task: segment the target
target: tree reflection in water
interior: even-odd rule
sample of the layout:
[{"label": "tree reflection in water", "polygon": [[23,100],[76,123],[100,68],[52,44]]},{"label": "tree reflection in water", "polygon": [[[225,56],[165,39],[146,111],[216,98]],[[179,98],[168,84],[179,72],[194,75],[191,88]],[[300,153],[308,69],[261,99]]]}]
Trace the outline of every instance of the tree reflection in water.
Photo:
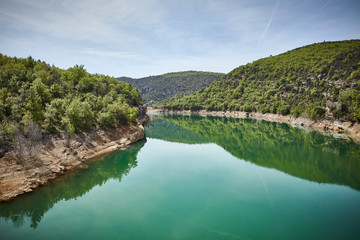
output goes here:
[{"label": "tree reflection in water", "polygon": [[[306,131],[289,125],[245,119],[234,119],[230,118],[170,115],[171,116],[154,116],[146,131],[147,137],[188,144],[215,143],[237,158],[265,167],[272,168],[300,178],[320,183],[328,183],[348,186],[360,191],[360,146],[354,142],[323,135],[315,131]],[[137,155],[146,142],[142,141],[125,150],[116,152],[99,159],[88,162],[85,169],[77,169],[53,181],[48,185],[38,188],[32,193],[21,196],[9,202],[0,203],[0,217],[13,222],[15,226],[20,226],[30,221],[30,226],[35,229],[45,214],[59,201],[75,199],[84,195],[96,186],[101,186],[110,179],[121,181],[123,176],[127,175],[131,169],[137,167]]]},{"label": "tree reflection in water", "polygon": [[210,117],[171,115],[163,116],[155,115],[152,122],[147,130],[147,137],[156,138],[171,141],[187,143],[205,143],[210,142],[215,143],[223,148],[234,156],[240,159],[251,162],[257,165],[276,169],[296,177],[320,183],[328,183],[344,185],[360,191],[360,146],[352,141],[324,135],[316,131],[306,131],[302,129],[285,124],[247,119],[239,119],[220,117]]},{"label": "tree reflection in water", "polygon": [[13,222],[15,226],[20,226],[27,222],[27,218],[29,218],[31,227],[36,229],[45,213],[52,209],[55,204],[60,201],[75,199],[84,195],[96,186],[102,185],[111,179],[115,179],[121,181],[123,176],[129,175],[130,169],[137,167],[137,154],[147,141],[143,140],[130,146],[125,150],[121,150],[107,155],[97,159],[91,160],[81,168],[72,171],[61,177],[54,180],[49,184],[41,187],[30,193],[18,197],[12,201],[0,203],[0,217],[4,218]]}]

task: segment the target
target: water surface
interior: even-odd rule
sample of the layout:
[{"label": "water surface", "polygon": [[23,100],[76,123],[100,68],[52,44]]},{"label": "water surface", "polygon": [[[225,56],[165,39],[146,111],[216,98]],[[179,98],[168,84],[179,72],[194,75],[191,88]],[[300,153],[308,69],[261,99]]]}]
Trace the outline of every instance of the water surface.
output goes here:
[{"label": "water surface", "polygon": [[352,142],[294,128],[288,125],[259,121],[238,119],[173,116],[154,116],[153,122],[147,127],[147,139],[122,150],[87,163],[86,167],[74,171],[30,193],[9,202],[0,204],[0,239],[192,239],[360,239],[360,152],[359,145]]}]

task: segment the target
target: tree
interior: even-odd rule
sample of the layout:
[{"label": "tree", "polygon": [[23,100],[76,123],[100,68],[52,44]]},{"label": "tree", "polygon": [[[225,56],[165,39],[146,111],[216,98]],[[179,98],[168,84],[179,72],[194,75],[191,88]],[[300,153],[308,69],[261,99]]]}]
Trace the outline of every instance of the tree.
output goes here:
[{"label": "tree", "polygon": [[48,104],[47,105],[45,109],[45,120],[44,122],[46,130],[50,132],[59,132],[61,124],[62,116],[64,116],[66,109],[67,101],[63,99],[54,99]]},{"label": "tree", "polygon": [[36,78],[32,84],[32,86],[31,88],[35,91],[36,95],[40,97],[41,99],[42,104],[45,106],[45,104],[49,102],[51,98],[51,95],[49,90],[47,86],[42,82],[40,78]]},{"label": "tree", "polygon": [[26,108],[29,112],[31,114],[31,118],[41,126],[44,120],[43,104],[40,96],[33,90],[35,89],[30,89],[30,94],[27,100]]},{"label": "tree", "polygon": [[130,108],[128,104],[125,103],[120,101],[117,101],[109,105],[104,109],[103,109],[99,115],[98,121],[101,126],[104,127],[115,127],[121,125],[125,125],[130,123],[134,123],[136,122],[137,114],[137,110],[133,108]]},{"label": "tree", "polygon": [[76,133],[77,132],[84,130],[88,130],[95,125],[95,123],[94,114],[91,109],[91,105],[87,102],[81,102],[79,98],[75,98],[70,104],[66,110],[66,114],[69,119],[71,124],[75,129]]},{"label": "tree", "polygon": [[310,115],[310,119],[313,120],[323,119],[325,117],[326,109],[318,106],[314,107],[311,111]]}]

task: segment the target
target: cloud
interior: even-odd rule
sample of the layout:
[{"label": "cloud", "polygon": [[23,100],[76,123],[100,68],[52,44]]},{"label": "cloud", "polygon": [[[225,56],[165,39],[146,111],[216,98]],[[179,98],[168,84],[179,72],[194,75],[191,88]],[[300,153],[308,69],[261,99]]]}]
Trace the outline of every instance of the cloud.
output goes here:
[{"label": "cloud", "polygon": [[[116,0],[1,0],[0,5],[0,52],[12,56],[26,57],[30,55],[60,67],[67,67],[76,64],[84,64],[89,71],[107,74],[136,76],[178,70],[196,69],[227,72],[232,68],[256,59],[318,41],[358,38],[359,28],[355,23],[359,21],[359,1],[353,0],[350,5],[349,0],[342,2],[328,0],[316,1],[310,0],[296,1],[238,0]],[[318,12],[331,6],[334,13],[330,14]],[[308,34],[302,34],[306,30]]]},{"label": "cloud", "polygon": [[260,44],[264,39],[271,25],[276,12],[280,4],[280,0],[278,0],[274,8],[273,8],[271,16],[266,26],[264,31],[261,36],[259,43]]},{"label": "cloud", "polygon": [[322,11],[330,4],[332,0],[328,0],[326,3],[326,4],[323,5],[320,9],[320,11]]},{"label": "cloud", "polygon": [[161,15],[161,8],[157,2],[153,0],[147,1],[134,0],[130,1],[116,1],[82,0],[72,1],[68,0],[58,1],[33,1],[15,0],[7,5],[7,9],[3,9],[0,13],[10,19],[6,22],[16,29],[26,29],[48,36],[81,41],[90,41],[98,43],[112,43],[116,42],[124,44],[128,44],[141,41],[141,37],[136,34],[136,29],[143,26],[156,25]]},{"label": "cloud", "polygon": [[137,60],[144,59],[144,58],[136,54],[134,54],[124,51],[112,51],[95,49],[91,49],[87,48],[89,49],[84,49],[80,50],[80,53],[92,56],[92,57],[103,58],[107,58],[126,59],[132,59]]}]

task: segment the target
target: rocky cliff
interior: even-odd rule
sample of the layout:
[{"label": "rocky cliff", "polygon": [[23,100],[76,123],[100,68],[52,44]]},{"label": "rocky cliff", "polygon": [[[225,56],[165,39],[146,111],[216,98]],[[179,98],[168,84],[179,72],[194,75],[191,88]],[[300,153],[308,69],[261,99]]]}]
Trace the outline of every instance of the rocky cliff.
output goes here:
[{"label": "rocky cliff", "polygon": [[16,156],[11,152],[6,153],[4,157],[0,158],[0,201],[4,201],[12,199],[21,194],[33,191],[33,189],[46,183],[50,180],[80,165],[85,161],[116,150],[138,141],[145,137],[143,125],[129,125],[111,129],[92,131],[75,135],[72,139],[68,139],[61,137],[54,137],[48,140],[44,146],[43,144],[34,156],[25,158],[20,158]]}]

